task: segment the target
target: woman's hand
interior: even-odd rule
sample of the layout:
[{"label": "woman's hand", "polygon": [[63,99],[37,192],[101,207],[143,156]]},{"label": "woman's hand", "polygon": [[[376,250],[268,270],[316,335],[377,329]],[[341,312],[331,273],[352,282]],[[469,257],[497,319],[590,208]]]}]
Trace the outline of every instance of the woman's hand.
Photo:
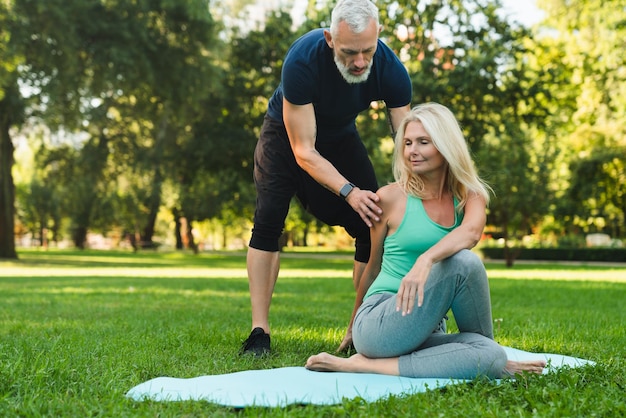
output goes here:
[{"label": "woman's hand", "polygon": [[341,343],[336,351],[337,353],[342,352],[353,350],[354,348],[352,337],[352,328],[351,324],[350,324],[343,339]]},{"label": "woman's hand", "polygon": [[410,314],[417,301],[417,307],[421,307],[423,303],[425,285],[432,267],[432,262],[422,255],[417,260],[415,264],[402,280],[396,298],[396,311],[401,312],[403,316]]}]

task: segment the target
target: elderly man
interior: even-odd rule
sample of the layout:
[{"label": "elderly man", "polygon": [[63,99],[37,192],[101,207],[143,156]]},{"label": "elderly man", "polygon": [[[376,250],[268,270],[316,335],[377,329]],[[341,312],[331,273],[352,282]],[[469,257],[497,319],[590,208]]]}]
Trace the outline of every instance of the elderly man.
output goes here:
[{"label": "elderly man", "polygon": [[380,27],[377,7],[369,0],[339,0],[332,12],[330,29],[316,29],[296,40],[285,57],[280,84],[271,97],[255,152],[254,181],[258,193],[252,233],[247,256],[247,265],[252,311],[252,332],[242,347],[242,352],[260,355],[270,352],[269,309],[279,269],[279,241],[292,197],[297,196],[304,208],[328,225],[340,225],[356,240],[353,277],[355,287],[368,260],[370,249],[369,227],[378,222],[381,212],[375,192],[378,187],[373,168],[356,128],[355,120],[359,113],[367,109],[372,101],[384,100],[389,113],[390,123],[394,131],[410,108],[412,94],[411,81],[405,68],[391,49],[379,39]]}]

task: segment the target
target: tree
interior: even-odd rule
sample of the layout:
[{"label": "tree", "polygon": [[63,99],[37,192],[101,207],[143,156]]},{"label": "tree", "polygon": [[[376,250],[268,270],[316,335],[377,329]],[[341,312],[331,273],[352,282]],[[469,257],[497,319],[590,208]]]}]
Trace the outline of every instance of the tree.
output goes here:
[{"label": "tree", "polygon": [[14,239],[15,187],[12,174],[12,170],[14,163],[14,149],[10,134],[10,130],[13,126],[21,124],[24,119],[24,104],[18,89],[18,68],[22,60],[22,53],[11,40],[14,35],[11,30],[13,22],[13,5],[11,1],[0,2],[0,258],[17,258]]},{"label": "tree", "polygon": [[[291,19],[286,13],[278,11],[269,14],[263,28],[251,28],[245,35],[234,29],[228,49],[223,52],[223,83],[220,89],[202,100],[203,117],[194,124],[192,132],[178,143],[178,158],[187,163],[175,167],[181,214],[190,222],[212,219],[226,213],[231,218],[237,215],[250,219],[255,197],[252,175],[254,149],[269,98],[280,81],[281,61],[295,36],[291,30]],[[268,43],[268,39],[278,40]]]},{"label": "tree", "polygon": [[561,56],[559,61],[570,75],[560,83],[553,83],[551,90],[556,93],[564,91],[575,93],[574,97],[554,112],[554,118],[560,118],[565,131],[561,139],[562,147],[567,153],[561,169],[567,181],[563,186],[561,204],[555,209],[566,230],[604,231],[619,235],[624,234],[623,188],[618,185],[623,183],[623,160],[626,139],[626,58],[623,53],[626,43],[626,0],[572,2],[561,0],[551,0],[541,3],[547,16],[543,24],[542,42],[550,42],[557,46]]},{"label": "tree", "polygon": [[[4,5],[8,18],[3,13],[2,61],[21,65],[3,65],[0,90],[3,94],[0,108],[4,109],[0,137],[2,165],[0,196],[4,213],[0,233],[0,255],[15,256],[12,229],[9,224],[13,218],[12,165],[12,142],[8,128],[20,125],[20,101],[28,99],[29,116],[42,118],[53,129],[62,125],[70,133],[87,123],[101,143],[107,143],[108,116],[113,104],[124,98],[139,102],[138,109],[153,111],[138,118],[153,120],[153,137],[164,141],[172,137],[167,134],[187,126],[195,113],[196,98],[210,87],[208,70],[212,59],[206,46],[212,44],[214,26],[206,3],[200,0],[182,3],[163,0],[157,3],[145,0],[128,4],[123,8],[109,0],[67,1],[16,0],[13,4]],[[146,234],[151,239],[151,223],[159,204],[160,178],[157,170],[153,182],[154,188],[149,201],[151,211],[146,226]],[[152,165],[158,167],[161,147],[156,147]],[[23,98],[17,81],[28,88],[29,97]]]},{"label": "tree", "polygon": [[16,124],[19,124],[22,117],[22,104],[17,89],[17,83],[13,80],[7,82],[2,91],[2,95],[0,101],[0,258],[17,258],[14,238],[15,188],[12,175],[12,169],[14,162],[13,158],[14,148],[10,136],[10,128]]},{"label": "tree", "polygon": [[605,232],[615,237],[623,236],[626,217],[626,159],[626,147],[614,148],[595,149],[589,156],[573,161],[571,165],[572,183],[569,192],[571,200],[581,202],[576,213],[568,213],[585,232]]}]

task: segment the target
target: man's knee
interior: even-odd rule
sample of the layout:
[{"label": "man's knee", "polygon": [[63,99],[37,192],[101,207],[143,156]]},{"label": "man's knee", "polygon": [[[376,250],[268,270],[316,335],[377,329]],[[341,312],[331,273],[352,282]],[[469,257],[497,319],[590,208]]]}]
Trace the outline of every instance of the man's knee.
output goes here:
[{"label": "man's knee", "polygon": [[275,252],[280,250],[279,239],[282,232],[282,228],[278,230],[274,229],[260,230],[256,227],[253,229],[251,238],[249,244],[250,247],[259,250],[267,251],[271,252]]}]

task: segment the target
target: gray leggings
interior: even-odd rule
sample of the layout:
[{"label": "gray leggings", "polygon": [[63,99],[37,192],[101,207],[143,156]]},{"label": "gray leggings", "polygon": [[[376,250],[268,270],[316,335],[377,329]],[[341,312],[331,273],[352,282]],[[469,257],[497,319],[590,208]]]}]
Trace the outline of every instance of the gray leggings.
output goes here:
[{"label": "gray leggings", "polygon": [[[488,279],[482,261],[468,249],[462,251],[434,265],[426,283],[423,305],[419,308],[415,307],[411,313],[403,317],[401,312],[396,312],[396,293],[375,294],[367,298],[357,312],[353,326],[353,341],[357,352],[371,358],[399,357],[399,371],[401,376],[414,377],[432,377],[470,379],[480,376],[500,379],[507,360],[506,352],[493,340],[493,329]],[[449,334],[434,332],[449,309],[451,309],[459,329],[459,333]]]}]

